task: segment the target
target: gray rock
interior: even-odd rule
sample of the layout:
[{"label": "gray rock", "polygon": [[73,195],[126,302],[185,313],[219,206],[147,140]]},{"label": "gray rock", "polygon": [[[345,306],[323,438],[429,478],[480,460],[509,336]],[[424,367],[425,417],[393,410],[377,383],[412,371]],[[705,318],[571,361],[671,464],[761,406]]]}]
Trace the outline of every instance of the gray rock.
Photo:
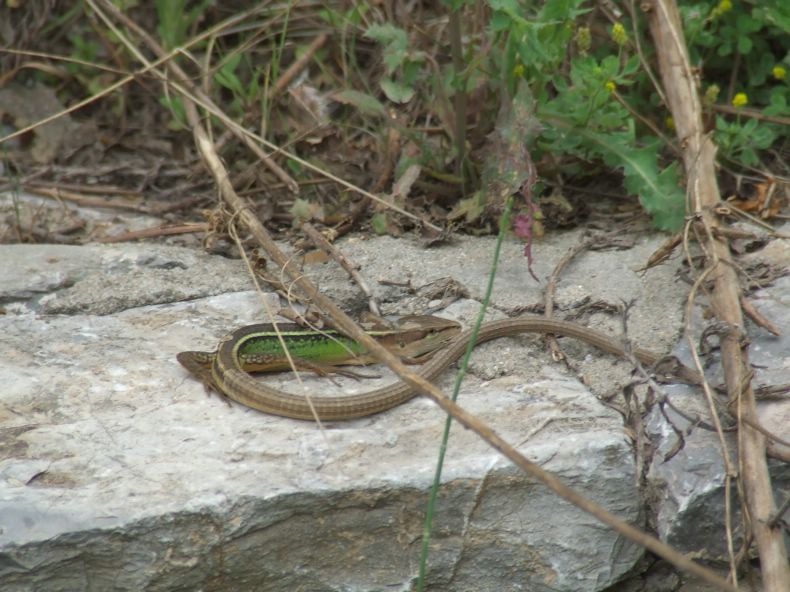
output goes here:
[{"label": "gray rock", "polygon": [[[294,590],[345,590],[408,589],[416,575],[426,501],[444,418],[433,404],[421,397],[379,416],[326,425],[323,433],[310,423],[269,416],[210,397],[174,360],[183,349],[212,349],[225,330],[264,318],[256,293],[242,291],[249,285],[240,264],[173,247],[126,245],[119,247],[0,247],[0,260],[7,261],[0,283],[10,313],[0,317],[0,385],[0,586],[4,590]],[[431,590],[601,590],[628,572],[643,552],[518,472],[469,431],[453,427],[432,539],[429,576]],[[459,400],[532,459],[632,524],[644,523],[632,446],[618,415],[550,358],[538,337],[527,336],[480,346]],[[671,288],[675,265],[666,265],[640,276],[634,272],[663,238],[656,236],[625,252],[591,252],[562,277],[557,307],[570,307],[588,295],[614,304],[636,297],[628,332],[639,345],[668,352],[677,335],[684,294]],[[347,240],[339,246],[360,264],[390,313],[425,312],[403,308],[401,290],[371,280],[412,281],[416,286],[449,275],[466,284],[473,298],[481,297],[493,241],[462,237],[454,245],[426,251],[407,240]],[[500,310],[537,302],[540,288],[526,274],[519,244],[506,245],[493,301]],[[562,341],[579,374],[600,396],[629,380],[629,366],[584,345]],[[359,300],[343,274],[325,265],[306,269],[328,293],[352,309]],[[393,379],[382,369],[383,378],[360,382],[338,379],[339,387],[305,375],[305,386],[311,393],[368,391]],[[541,243],[536,271],[543,278],[577,237],[572,232]],[[471,322],[477,303],[461,299],[445,312]],[[618,333],[620,322],[603,313],[582,322]],[[291,376],[265,379],[298,392]],[[447,392],[453,380],[450,371],[439,383]]]},{"label": "gray rock", "polygon": [[[647,427],[656,449],[648,474],[648,483],[654,497],[655,524],[660,537],[683,552],[711,561],[728,561],[725,526],[725,468],[718,436],[712,431],[690,426],[690,422],[671,409],[663,416],[656,406],[648,417]],[[790,338],[787,332],[790,322],[788,299],[790,292],[790,277],[780,277],[771,287],[758,290],[749,297],[761,313],[783,331],[783,335],[776,337],[748,321],[746,332],[751,342],[750,361],[756,373],[754,384],[760,386],[787,384],[790,380]],[[790,399],[780,398],[760,402],[758,406],[759,421],[765,429],[785,440],[790,440]],[[745,265],[759,261],[778,270],[790,268],[790,240],[773,240],[765,247],[742,258],[741,264]],[[689,416],[710,419],[708,407],[700,391],[683,386],[673,386],[666,389],[671,401]],[[790,490],[790,467],[778,461],[770,461],[769,466],[775,498],[780,504]],[[736,552],[743,539],[739,502],[733,483],[732,514],[734,546]],[[732,431],[727,436],[728,454],[738,470],[737,444]],[[721,367],[715,362],[708,373],[721,381]],[[704,322],[695,318],[694,327],[699,336]],[[726,407],[726,396],[720,395],[718,401]]]}]

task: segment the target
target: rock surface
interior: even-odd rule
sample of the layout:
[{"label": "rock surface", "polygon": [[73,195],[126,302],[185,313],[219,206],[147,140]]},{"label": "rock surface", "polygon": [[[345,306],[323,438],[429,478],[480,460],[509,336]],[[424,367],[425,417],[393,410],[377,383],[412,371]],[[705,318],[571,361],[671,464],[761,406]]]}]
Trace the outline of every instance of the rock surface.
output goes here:
[{"label": "rock surface", "polygon": [[[352,590],[409,589],[416,574],[427,494],[432,480],[443,416],[431,402],[419,398],[382,415],[324,426],[265,415],[209,396],[174,360],[183,349],[213,349],[218,338],[235,326],[266,319],[240,264],[178,247],[127,245],[110,247],[0,246],[0,295],[6,304],[0,360],[0,585],[3,590]],[[634,566],[643,552],[521,474],[468,431],[453,427],[432,540],[429,573],[430,590],[601,590]],[[577,370],[577,377],[552,361],[539,337],[527,336],[488,343],[477,349],[459,400],[532,459],[628,522],[641,525],[645,519],[632,447],[619,415],[596,398],[614,392],[630,378],[628,365],[583,344],[560,340]],[[628,332],[639,346],[670,352],[680,330],[685,289],[676,286],[674,262],[642,274],[635,272],[664,238],[653,235],[628,251],[588,252],[563,275],[557,295],[558,317],[587,298],[612,304],[635,299]],[[472,298],[452,304],[441,313],[471,323],[484,289],[493,246],[489,239],[461,238],[452,245],[426,251],[408,240],[351,238],[339,246],[362,266],[387,314],[424,313],[424,303],[404,289],[374,281],[425,283],[449,275],[466,286]],[[541,287],[528,277],[519,244],[509,243],[504,250],[492,304],[502,312],[539,302]],[[342,273],[329,264],[306,268],[339,303],[355,311],[363,301]],[[567,232],[541,243],[535,272],[544,279],[579,235]],[[383,369],[384,378],[359,382],[339,378],[339,388],[322,379],[303,377],[310,392],[361,392],[384,384],[392,379]],[[580,322],[617,334],[621,322],[610,314],[592,313]],[[266,379],[294,390],[291,376]],[[451,371],[439,382],[446,392],[452,387]]]},{"label": "rock surface", "polygon": [[[725,527],[725,470],[719,438],[714,432],[695,426],[669,407],[663,416],[657,405],[648,416],[647,429],[656,449],[646,477],[651,494],[655,498],[655,526],[661,539],[692,556],[711,561],[727,562],[728,558]],[[750,362],[756,373],[754,387],[790,384],[790,277],[786,276],[777,279],[770,287],[757,289],[748,297],[756,309],[784,333],[778,337],[748,321],[746,331],[750,341]],[[762,428],[790,442],[790,401],[785,396],[762,401],[758,404],[758,415]],[[753,250],[738,261],[743,266],[770,268],[783,272],[790,268],[790,240],[773,240],[765,248]],[[711,413],[698,389],[678,385],[665,388],[672,402],[688,416],[708,419]],[[781,504],[790,489],[790,464],[768,459],[775,500]],[[738,497],[733,493],[734,547],[736,551],[743,540]],[[721,367],[717,358],[705,372],[715,385],[723,381]],[[737,442],[731,437],[727,440],[729,457],[734,466],[738,466]],[[697,337],[702,332],[696,328],[706,326],[700,318],[694,321]],[[785,224],[784,234],[788,233],[790,224]],[[790,552],[790,537],[785,541]]]}]

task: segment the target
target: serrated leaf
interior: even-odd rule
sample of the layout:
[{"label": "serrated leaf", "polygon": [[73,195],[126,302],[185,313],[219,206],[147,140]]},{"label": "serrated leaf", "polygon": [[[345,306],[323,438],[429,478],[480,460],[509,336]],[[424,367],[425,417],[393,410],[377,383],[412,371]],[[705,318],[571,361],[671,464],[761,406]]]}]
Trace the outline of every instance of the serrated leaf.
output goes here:
[{"label": "serrated leaf", "polygon": [[388,44],[393,42],[397,42],[405,44],[406,40],[406,36],[405,32],[390,24],[374,24],[365,31],[364,36],[365,36],[383,44]]},{"label": "serrated leaf", "polygon": [[680,229],[684,223],[686,210],[685,201],[685,195],[679,185],[678,163],[674,162],[659,173],[656,185],[658,191],[654,193],[643,192],[640,196],[640,201],[647,212],[651,215],[654,224],[658,229],[672,232]]},{"label": "serrated leaf", "polygon": [[630,194],[637,195],[646,211],[651,215],[654,225],[661,230],[676,231],[682,226],[685,215],[685,195],[678,183],[677,163],[673,163],[660,172],[657,160],[657,143],[641,148],[634,148],[631,138],[620,137],[613,135],[601,135],[585,130],[578,130],[581,134],[600,145],[603,149],[604,161],[611,166],[622,167],[624,174],[624,186]]},{"label": "serrated leaf", "polygon": [[372,25],[365,33],[366,36],[385,46],[382,57],[388,73],[390,74],[403,64],[407,57],[408,47],[408,36],[405,31],[389,24],[384,25]]}]

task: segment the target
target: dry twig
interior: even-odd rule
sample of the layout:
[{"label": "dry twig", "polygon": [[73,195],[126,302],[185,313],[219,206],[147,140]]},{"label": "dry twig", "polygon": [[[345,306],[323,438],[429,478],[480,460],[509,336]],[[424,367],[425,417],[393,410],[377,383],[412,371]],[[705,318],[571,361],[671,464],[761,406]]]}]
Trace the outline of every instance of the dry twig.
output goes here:
[{"label": "dry twig", "polygon": [[[728,397],[737,407],[737,415],[753,422],[758,422],[754,395],[750,382],[745,379],[750,371],[747,351],[741,340],[744,324],[740,306],[740,287],[727,242],[717,237],[713,230],[721,224],[714,211],[720,200],[715,167],[715,147],[709,135],[704,134],[701,106],[695,76],[690,64],[676,4],[671,0],[655,0],[645,4],[655,45],[659,49],[657,56],[668,104],[674,119],[678,138],[683,148],[685,170],[688,177],[689,210],[705,227],[699,238],[707,259],[706,268],[696,281],[699,286],[708,277],[714,286],[709,297],[716,316],[732,330],[720,338]],[[764,589],[768,592],[784,592],[790,589],[790,570],[781,529],[769,527],[768,522],[776,509],[765,457],[765,436],[743,421],[738,430],[739,474],[746,495],[743,515],[748,517],[760,556]],[[737,577],[733,567],[732,578]]]},{"label": "dry twig", "polygon": [[358,271],[359,266],[351,261],[338,249],[333,245],[310,223],[302,223],[302,229],[310,240],[319,248],[335,260],[349,275],[358,285],[359,287],[368,298],[369,308],[372,313],[378,316],[381,315],[378,305],[367,282]]}]

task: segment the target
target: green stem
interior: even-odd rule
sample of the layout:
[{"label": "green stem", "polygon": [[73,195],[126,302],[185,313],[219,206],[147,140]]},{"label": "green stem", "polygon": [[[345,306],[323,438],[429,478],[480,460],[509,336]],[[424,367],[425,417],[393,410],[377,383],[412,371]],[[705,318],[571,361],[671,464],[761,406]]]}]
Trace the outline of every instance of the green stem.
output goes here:
[{"label": "green stem", "polygon": [[[503,240],[508,228],[514,200],[512,196],[507,199],[500,221],[499,232],[497,239],[493,260],[489,274],[488,283],[481,307],[473,329],[473,333],[456,377],[451,400],[456,401],[459,393],[461,384],[465,376],[468,363],[475,346],[479,329],[483,322],[492,292]],[[433,482],[426,512],[417,586],[417,592],[423,592],[427,562],[433,518],[439,490],[443,465],[448,443],[452,418],[449,414],[446,420]]]}]

